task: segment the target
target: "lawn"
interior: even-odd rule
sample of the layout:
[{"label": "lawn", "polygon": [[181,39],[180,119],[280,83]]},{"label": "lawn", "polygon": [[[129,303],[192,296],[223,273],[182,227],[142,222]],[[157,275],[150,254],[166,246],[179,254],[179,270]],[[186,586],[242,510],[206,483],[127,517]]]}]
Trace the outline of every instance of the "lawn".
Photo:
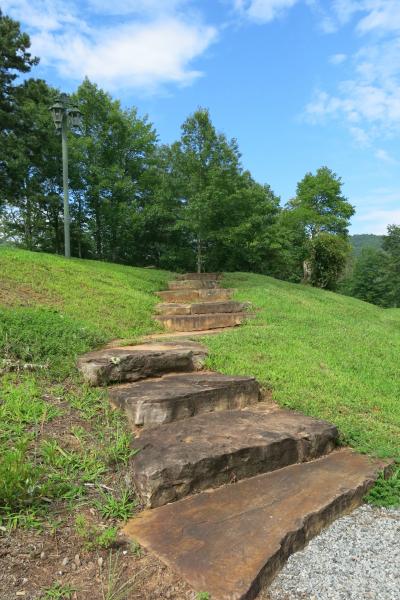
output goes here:
[{"label": "lawn", "polygon": [[[256,309],[256,317],[245,326],[205,340],[211,352],[209,367],[225,373],[253,375],[267,388],[271,389],[274,400],[282,406],[303,411],[308,415],[324,418],[336,424],[340,429],[344,442],[361,451],[381,457],[393,457],[400,462],[400,309],[386,310],[352,298],[313,288],[279,281],[265,276],[235,272],[224,277],[224,286],[237,288],[236,299],[251,301]],[[398,473],[391,481],[388,497],[380,498],[383,503],[400,503],[400,478]]]},{"label": "lawn", "polygon": [[[142,335],[160,330],[152,316],[157,299],[153,292],[164,288],[172,273],[35,253],[0,247],[0,438],[0,531],[7,551],[0,558],[0,589],[24,578],[27,572],[34,574],[24,588],[28,596],[40,590],[44,597],[73,597],[75,586],[96,600],[107,597],[105,586],[122,578],[110,575],[110,569],[120,572],[118,529],[138,508],[129,475],[134,443],[123,414],[111,410],[103,391],[85,387],[74,366],[78,355],[115,338],[137,341]],[[225,373],[255,375],[278,404],[330,420],[339,426],[344,442],[365,453],[400,460],[400,310],[384,310],[355,299],[262,276],[236,272],[225,277],[224,286],[237,288],[236,298],[252,302],[257,315],[244,326],[204,340],[210,350],[209,367]],[[129,598],[142,598],[149,585],[164,586],[165,572],[157,579],[160,566],[144,562],[138,547],[127,548],[123,560],[129,572],[145,573],[145,580],[134,583]],[[400,503],[400,478],[398,469],[387,485],[382,482],[374,490],[369,500],[384,505]],[[69,573],[66,583],[58,578],[63,545],[86,559],[91,569],[63,570]],[[20,561],[21,552],[30,547],[40,547],[48,559]],[[103,583],[93,592],[92,581],[97,577]],[[187,597],[180,587],[177,597]],[[55,595],[64,585],[64,595]],[[100,565],[109,563],[108,572]]]}]

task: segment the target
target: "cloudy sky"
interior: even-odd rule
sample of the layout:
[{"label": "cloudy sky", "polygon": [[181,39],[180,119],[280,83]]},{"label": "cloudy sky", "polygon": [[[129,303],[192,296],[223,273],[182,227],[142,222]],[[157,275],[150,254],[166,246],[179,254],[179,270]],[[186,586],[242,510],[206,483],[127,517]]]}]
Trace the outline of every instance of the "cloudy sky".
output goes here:
[{"label": "cloudy sky", "polygon": [[352,233],[383,233],[388,223],[400,223],[400,0],[86,0],[0,0],[2,11],[19,20],[31,36],[33,51],[42,61],[33,74],[66,91],[73,91],[85,75],[122,100],[125,107],[134,104],[154,122],[162,142],[170,142],[178,138],[180,123],[199,106],[209,106],[216,128],[238,139],[244,164],[260,182],[268,182],[284,202],[294,195],[297,181],[308,171],[326,164],[343,178],[345,194],[357,208]]}]

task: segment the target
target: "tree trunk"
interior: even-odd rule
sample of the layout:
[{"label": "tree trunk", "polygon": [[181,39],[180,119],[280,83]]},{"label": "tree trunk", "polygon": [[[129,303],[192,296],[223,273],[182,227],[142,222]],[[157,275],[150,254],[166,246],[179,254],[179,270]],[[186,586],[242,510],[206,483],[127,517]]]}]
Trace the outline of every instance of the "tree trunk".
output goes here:
[{"label": "tree trunk", "polygon": [[303,260],[303,283],[309,283],[311,280],[312,274],[312,270],[311,261],[307,260]]}]

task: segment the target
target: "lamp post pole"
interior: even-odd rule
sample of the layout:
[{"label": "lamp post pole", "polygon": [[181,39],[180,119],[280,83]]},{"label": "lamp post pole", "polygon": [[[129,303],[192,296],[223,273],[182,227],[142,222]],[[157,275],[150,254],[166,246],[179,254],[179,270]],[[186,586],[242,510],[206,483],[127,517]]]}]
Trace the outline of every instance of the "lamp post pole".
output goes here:
[{"label": "lamp post pole", "polygon": [[68,122],[67,121],[68,117],[66,112],[64,112],[61,127],[62,151],[63,181],[64,212],[64,241],[65,257],[70,259],[70,224],[69,201],[69,190],[68,167],[68,154],[67,131]]},{"label": "lamp post pole", "polygon": [[70,249],[70,222],[69,199],[68,157],[68,150],[67,135],[68,127],[75,128],[81,127],[82,115],[76,106],[70,104],[69,99],[67,94],[63,93],[58,97],[56,101],[50,109],[55,123],[56,130],[61,133],[62,147],[63,188],[64,210],[64,252],[66,258],[70,258],[71,254]]}]

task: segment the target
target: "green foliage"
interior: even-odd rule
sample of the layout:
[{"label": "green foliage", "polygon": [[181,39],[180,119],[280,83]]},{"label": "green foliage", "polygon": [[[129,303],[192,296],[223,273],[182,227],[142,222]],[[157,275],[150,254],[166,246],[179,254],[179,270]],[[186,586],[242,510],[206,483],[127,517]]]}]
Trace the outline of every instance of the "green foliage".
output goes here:
[{"label": "green foliage", "polygon": [[111,493],[103,493],[100,499],[96,504],[97,507],[102,517],[108,519],[116,519],[125,521],[132,516],[135,508],[137,507],[138,503],[131,491],[127,489],[125,489],[120,492],[118,496]]},{"label": "green foliage", "polygon": [[342,180],[327,167],[320,167],[315,174],[307,173],[297,186],[296,198],[289,205],[291,209],[296,210],[308,236],[312,238],[321,232],[326,232],[346,236],[350,219],[356,211],[342,194]]},{"label": "green foliage", "polygon": [[311,271],[311,275],[310,279],[311,283],[317,287],[334,290],[338,280],[346,265],[346,261],[350,251],[350,247],[347,241],[341,237],[330,233],[322,232],[309,241],[309,248]]},{"label": "green foliage", "polygon": [[115,545],[117,539],[118,529],[117,527],[102,528],[95,524],[88,521],[84,515],[78,515],[75,520],[75,526],[76,532],[82,539],[87,550],[102,549],[108,549]]},{"label": "green foliage", "polygon": [[196,596],[196,600],[210,600],[211,597],[210,596],[208,592],[198,592]]},{"label": "green foliage", "polygon": [[380,250],[367,249],[363,249],[356,262],[354,268],[350,282],[349,290],[349,294],[355,297],[377,305],[386,307],[391,305],[391,283],[388,274],[388,256]]},{"label": "green foliage", "polygon": [[[42,399],[42,389],[37,380],[31,375],[26,375],[22,378],[11,374],[3,377],[0,381],[0,394],[2,401],[0,405],[0,420],[1,424],[0,437],[0,443],[12,444],[21,441],[24,437],[27,439],[33,435],[38,426],[53,419],[62,414],[62,411],[57,407],[46,402]],[[30,435],[26,435],[27,428],[31,432]]]},{"label": "green foliage", "polygon": [[376,250],[366,247],[357,258],[354,265],[348,269],[349,272],[342,283],[341,290],[345,293],[384,307],[400,307],[400,226],[390,225],[387,230],[387,236],[381,236],[382,244],[382,249]]},{"label": "green foliage", "polygon": [[46,589],[41,597],[44,600],[70,600],[73,596],[75,589],[71,586],[67,584],[63,584],[59,582],[54,582],[52,586]]},{"label": "green foliage", "polygon": [[384,238],[383,243],[383,248],[386,252],[388,256],[388,274],[391,284],[391,288],[390,292],[391,298],[391,306],[400,307],[400,226],[394,225],[389,225],[387,229],[387,234]]},{"label": "green foliage", "polygon": [[43,469],[29,460],[27,452],[27,441],[25,440],[10,449],[5,449],[2,453],[0,461],[0,475],[2,483],[0,491],[0,514],[10,515],[25,507],[39,504],[41,497],[47,492],[47,486],[43,482]]},{"label": "green foliage", "polygon": [[400,506],[400,469],[398,466],[392,475],[386,479],[382,474],[379,478],[376,484],[365,498],[368,503],[378,506],[391,507]]},{"label": "green foliage", "polygon": [[349,240],[351,244],[353,253],[356,257],[360,256],[363,250],[371,249],[374,250],[381,250],[383,241],[383,236],[379,235],[369,234],[355,234],[349,236]]}]

